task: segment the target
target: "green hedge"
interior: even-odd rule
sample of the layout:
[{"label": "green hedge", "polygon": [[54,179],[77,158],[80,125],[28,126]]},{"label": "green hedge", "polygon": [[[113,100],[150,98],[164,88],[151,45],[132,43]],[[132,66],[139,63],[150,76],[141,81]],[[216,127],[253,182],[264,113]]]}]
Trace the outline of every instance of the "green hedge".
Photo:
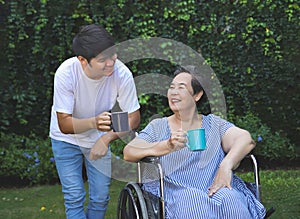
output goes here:
[{"label": "green hedge", "polygon": [[26,137],[13,134],[8,134],[0,133],[0,167],[0,177],[3,181],[7,178],[13,179],[17,181],[22,180],[25,185],[27,184],[31,185],[38,184],[49,184],[58,182],[58,178],[55,165],[55,160],[53,156],[51,145],[49,139],[45,140],[39,138],[35,136]]},{"label": "green hedge", "polygon": [[[300,15],[299,2],[292,0],[276,0],[258,1],[238,0],[234,1],[222,0],[205,1],[201,0],[169,1],[110,0],[106,1],[64,1],[63,6],[60,1],[48,0],[0,0],[0,37],[1,41],[0,46],[2,53],[0,57],[0,93],[1,97],[0,108],[0,131],[27,136],[31,134],[45,138],[48,134],[54,72],[62,61],[72,55],[70,48],[73,36],[82,25],[96,22],[105,26],[113,35],[117,42],[138,38],[159,37],[168,38],[182,43],[201,53],[214,70],[222,85],[226,98],[229,113],[240,117],[246,112],[254,112],[273,132],[278,131],[291,140],[299,153],[300,120],[299,111],[300,104],[299,55]],[[158,60],[138,60],[127,64],[136,76],[151,72],[169,74],[172,70],[168,64]],[[142,105],[142,124],[146,124],[149,117],[155,114],[164,114],[169,111],[164,106],[162,97],[148,96],[139,99],[149,101]]]},{"label": "green hedge", "polygon": [[286,134],[279,130],[273,131],[264,123],[263,123],[259,117],[250,112],[242,116],[238,116],[231,119],[239,127],[247,129],[251,133],[252,137],[255,141],[257,143],[253,153],[258,156],[266,160],[281,160],[285,161],[290,160],[299,159],[299,155],[296,153],[294,144],[290,142],[289,138],[287,138]]}]

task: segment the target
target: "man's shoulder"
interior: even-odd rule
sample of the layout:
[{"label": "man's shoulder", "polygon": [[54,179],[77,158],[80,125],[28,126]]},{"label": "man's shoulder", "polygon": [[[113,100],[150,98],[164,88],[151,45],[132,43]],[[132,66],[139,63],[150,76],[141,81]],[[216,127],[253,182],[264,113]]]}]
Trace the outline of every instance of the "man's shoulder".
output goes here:
[{"label": "man's shoulder", "polygon": [[122,77],[123,76],[132,76],[132,72],[131,71],[123,62],[118,59],[117,58],[115,65],[115,72],[117,75]]},{"label": "man's shoulder", "polygon": [[80,63],[78,59],[76,58],[78,57],[72,57],[65,60],[65,61],[61,63],[61,65],[57,68],[56,73],[56,75],[61,74],[74,74],[74,72],[80,70]]},{"label": "man's shoulder", "polygon": [[76,65],[80,64],[80,63],[77,57],[71,57],[63,61],[59,67],[59,68],[69,66]]}]

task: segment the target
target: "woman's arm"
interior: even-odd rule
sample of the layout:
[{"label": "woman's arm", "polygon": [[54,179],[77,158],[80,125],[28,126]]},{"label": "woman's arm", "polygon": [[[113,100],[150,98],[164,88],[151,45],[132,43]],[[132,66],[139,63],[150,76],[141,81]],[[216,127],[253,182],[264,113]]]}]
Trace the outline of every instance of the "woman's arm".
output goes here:
[{"label": "woman's arm", "polygon": [[225,153],[227,153],[220,165],[215,177],[213,183],[209,188],[209,193],[207,194],[211,197],[214,194],[221,188],[228,187],[226,188],[232,189],[231,185],[232,175],[232,171],[238,167],[240,162],[255,146],[255,142],[253,141],[249,132],[243,129],[236,127],[230,127],[226,132],[222,139],[222,146]]},{"label": "woman's arm", "polygon": [[126,145],[123,151],[124,156],[124,160],[132,162],[136,162],[145,157],[150,156],[161,156],[171,152],[171,148],[168,147],[168,140],[158,142],[150,143],[140,138],[137,137],[134,139]]},{"label": "woman's arm", "polygon": [[239,165],[240,161],[249,153],[254,149],[255,145],[255,143],[250,134],[248,131],[237,127],[230,127],[226,132],[222,140],[222,144],[224,152],[227,153],[227,154],[221,164],[226,166],[232,170],[236,169]]},{"label": "woman's arm", "polygon": [[136,162],[145,157],[150,156],[161,156],[170,153],[174,151],[179,150],[185,147],[186,140],[186,136],[185,132],[180,129],[175,132],[171,134],[171,138],[169,139],[158,142],[150,143],[138,137],[137,137],[130,142],[126,145],[123,151],[124,156],[124,160],[130,161],[132,162]]}]

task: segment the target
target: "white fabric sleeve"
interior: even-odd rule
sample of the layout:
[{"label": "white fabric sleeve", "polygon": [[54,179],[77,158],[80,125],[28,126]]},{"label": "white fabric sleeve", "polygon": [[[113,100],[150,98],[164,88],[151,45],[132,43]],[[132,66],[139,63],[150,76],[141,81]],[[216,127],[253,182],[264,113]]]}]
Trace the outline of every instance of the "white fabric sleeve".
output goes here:
[{"label": "white fabric sleeve", "polygon": [[54,111],[59,112],[70,114],[74,113],[73,112],[74,102],[74,92],[72,83],[72,79],[67,76],[69,75],[65,73],[67,72],[57,72],[55,75],[54,84],[54,88],[53,107]]},{"label": "white fabric sleeve", "polygon": [[122,111],[126,111],[129,113],[131,113],[139,109],[140,107],[138,100],[135,84],[132,76],[130,71],[130,75],[128,74],[125,75],[127,76],[123,78],[121,82],[118,95],[117,100]]}]

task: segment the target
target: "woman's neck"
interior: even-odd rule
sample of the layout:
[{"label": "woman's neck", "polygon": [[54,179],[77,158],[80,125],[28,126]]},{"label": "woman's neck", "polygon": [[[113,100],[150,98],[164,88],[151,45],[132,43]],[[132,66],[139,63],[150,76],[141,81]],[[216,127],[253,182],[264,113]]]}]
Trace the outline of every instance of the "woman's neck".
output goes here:
[{"label": "woman's neck", "polygon": [[202,124],[202,115],[197,113],[197,111],[196,111],[192,114],[191,112],[190,114],[186,113],[185,114],[177,112],[172,116],[174,118],[172,119],[174,128],[176,129],[180,128],[186,131],[192,129],[201,128]]}]

